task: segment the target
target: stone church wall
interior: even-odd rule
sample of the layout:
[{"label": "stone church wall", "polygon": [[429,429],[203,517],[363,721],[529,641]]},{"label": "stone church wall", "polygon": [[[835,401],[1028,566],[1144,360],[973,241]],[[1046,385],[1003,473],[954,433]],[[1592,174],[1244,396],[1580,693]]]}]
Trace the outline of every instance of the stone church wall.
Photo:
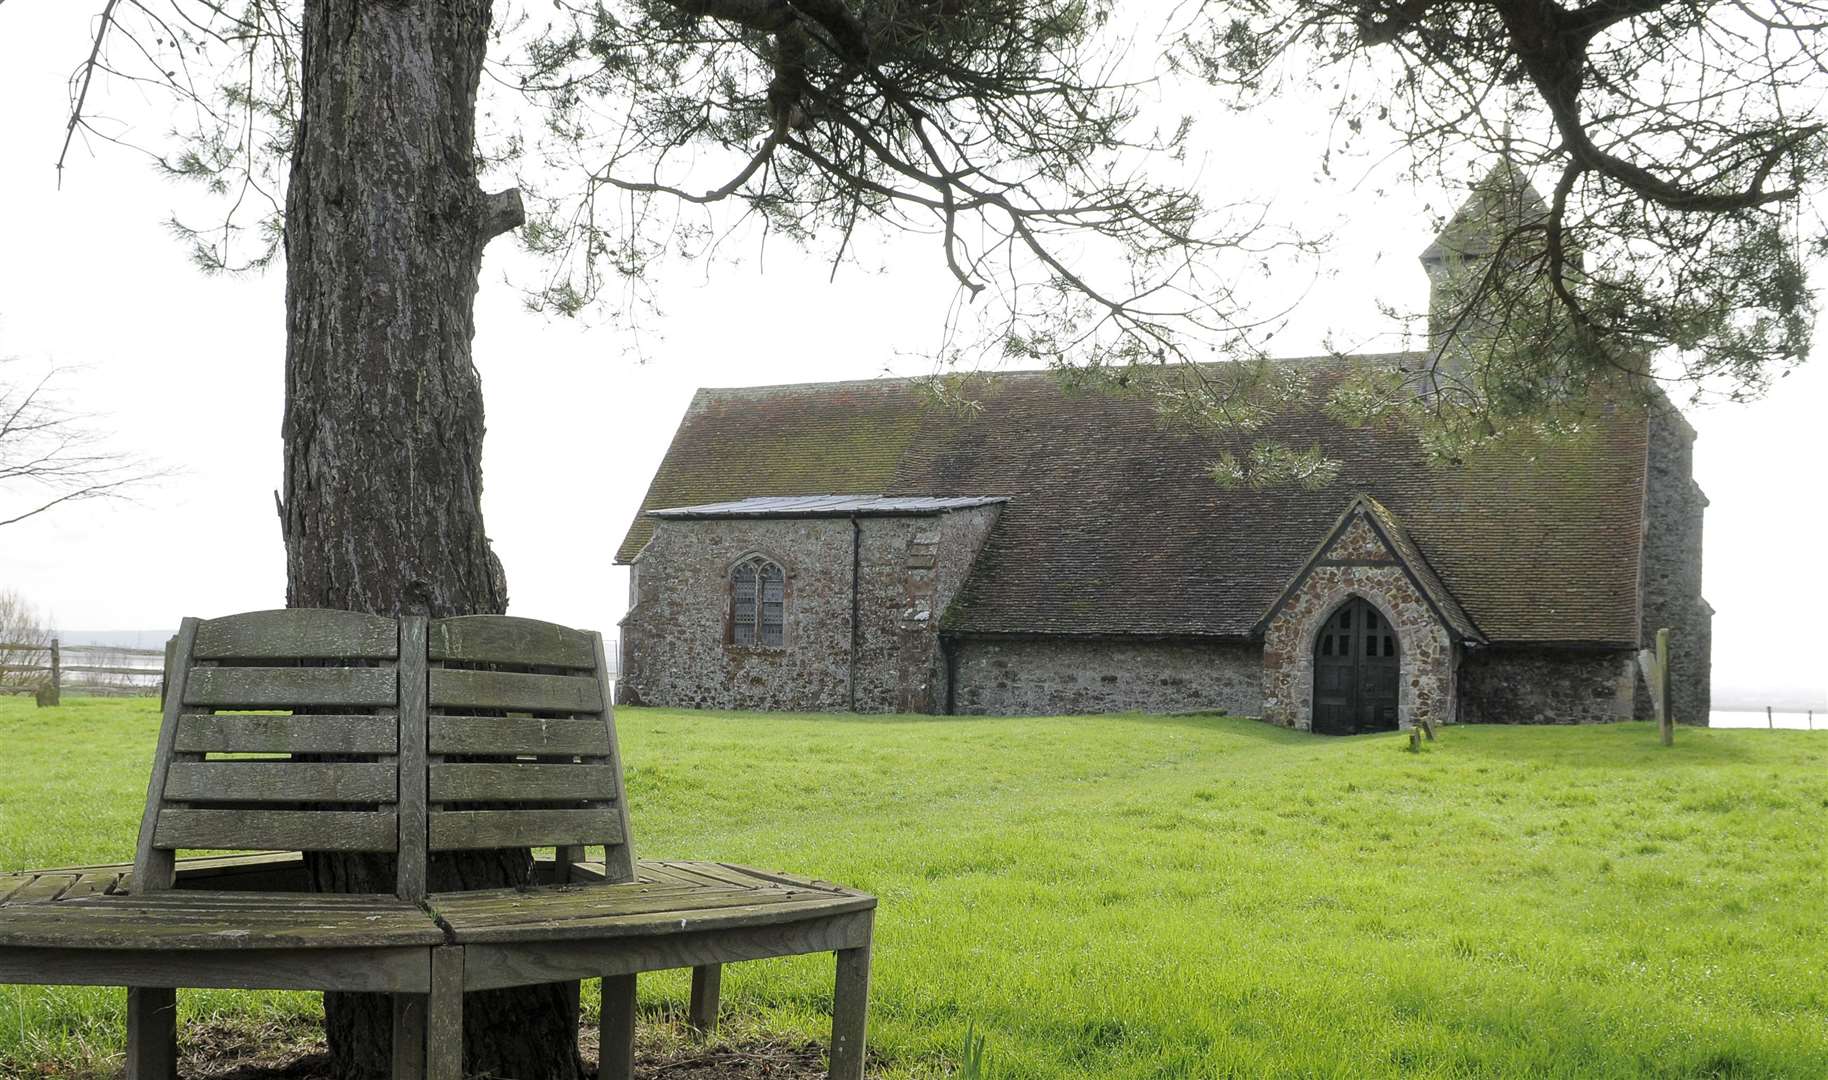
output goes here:
[{"label": "stone church wall", "polygon": [[[1658,627],[1671,628],[1669,695],[1671,713],[1678,723],[1705,725],[1708,719],[1711,684],[1711,610],[1702,596],[1702,540],[1706,497],[1694,481],[1692,471],[1693,430],[1667,402],[1660,399],[1651,408],[1640,588],[1643,643],[1653,648]],[[1653,718],[1648,694],[1640,688],[1637,712],[1641,719]]]},{"label": "stone church wall", "polygon": [[942,712],[945,701],[945,667],[938,643],[938,626],[942,615],[961,585],[999,511],[997,507],[985,507],[928,517],[860,519],[863,558],[861,659],[858,668],[857,710],[863,712]]},{"label": "stone church wall", "polygon": [[[847,705],[850,609],[851,531],[844,519],[662,521],[634,564],[632,605],[621,626],[623,658],[617,693],[625,702],[677,707],[780,710],[843,710]],[[781,564],[785,572],[784,648],[739,648],[727,643],[728,574],[739,557],[759,552]]]},{"label": "stone church wall", "polygon": [[[955,593],[998,512],[994,506],[935,516],[857,518],[859,652],[852,666],[853,522],[848,518],[670,520],[661,522],[631,572],[631,607],[621,626],[623,654],[617,693],[625,702],[659,706],[782,711],[844,711],[852,706],[852,678],[858,712],[929,711],[943,699],[943,670],[937,643],[938,617]],[[729,570],[739,559],[758,552],[785,569],[784,634],[781,648],[737,646],[728,642]]]},{"label": "stone church wall", "polygon": [[1145,641],[978,637],[959,641],[954,710],[970,715],[1057,715],[1137,711],[1150,713],[1219,712],[1255,717],[1261,713],[1261,648],[1253,643],[1216,643],[1193,640]]},{"label": "stone church wall", "polygon": [[1469,723],[1516,724],[1566,724],[1615,722],[1632,718],[1634,686],[1637,680],[1635,657],[1627,651],[1614,651],[1493,647],[1468,651],[1459,662],[1459,720]]}]

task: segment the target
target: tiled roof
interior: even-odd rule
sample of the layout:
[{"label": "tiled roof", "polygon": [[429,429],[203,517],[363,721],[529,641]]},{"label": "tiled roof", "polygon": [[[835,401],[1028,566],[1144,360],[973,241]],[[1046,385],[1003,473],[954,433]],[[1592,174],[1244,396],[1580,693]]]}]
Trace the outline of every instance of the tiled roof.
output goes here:
[{"label": "tiled roof", "polygon": [[1360,498],[1398,558],[1415,577],[1423,592],[1452,631],[1462,639],[1482,641],[1483,636],[1457,599],[1435,572],[1418,545],[1387,507],[1367,494]]},{"label": "tiled roof", "polygon": [[[1593,424],[1582,439],[1504,455],[1488,453],[1463,466],[1432,465],[1413,433],[1346,426],[1320,407],[1341,370],[1337,361],[1290,361],[1310,367],[1310,395],[1255,436],[1221,439],[1164,430],[1146,401],[1070,390],[1046,371],[996,374],[976,394],[980,407],[964,413],[939,409],[910,379],[699,391],[644,499],[646,509],[829,490],[945,497],[993,492],[1011,497],[944,623],[961,632],[1247,636],[1355,492],[1367,492],[1402,523],[1402,531],[1477,627],[1493,642],[1636,643],[1638,556],[1647,429],[1643,412],[1622,406]],[[1209,478],[1208,467],[1221,450],[1245,451],[1257,437],[1319,448],[1342,464],[1338,480],[1322,489],[1224,489]],[[654,519],[637,516],[616,556],[631,561],[651,535]]]},{"label": "tiled roof", "polygon": [[923,516],[998,504],[1008,501],[1004,496],[951,496],[947,497],[860,495],[808,495],[804,496],[767,496],[691,506],[648,510],[648,516],[669,519],[818,517],[825,516]]}]

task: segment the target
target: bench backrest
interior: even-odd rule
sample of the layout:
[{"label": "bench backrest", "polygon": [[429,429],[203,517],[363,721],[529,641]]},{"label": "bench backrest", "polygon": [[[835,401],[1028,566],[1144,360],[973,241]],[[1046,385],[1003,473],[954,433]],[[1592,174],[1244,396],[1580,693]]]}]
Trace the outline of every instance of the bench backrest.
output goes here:
[{"label": "bench backrest", "polygon": [[428,634],[427,845],[430,852],[555,846],[561,869],[583,860],[585,846],[603,846],[609,879],[632,882],[634,866],[604,646],[599,634],[508,616],[470,616],[431,621]]},{"label": "bench backrest", "polygon": [[171,887],[174,852],[181,850],[271,849],[399,853],[402,688],[424,683],[423,648],[402,650],[402,624],[395,619],[342,611],[297,609],[255,612],[210,620],[184,619],[174,649],[158,746],[136,858],[135,888],[142,892]]},{"label": "bench backrest", "polygon": [[602,640],[595,634],[522,618],[479,616],[430,621],[316,609],[289,609],[183,622],[172,651],[161,731],[136,856],[135,891],[171,888],[176,850],[273,849],[393,854],[398,896],[417,899],[426,893],[428,852],[556,846],[562,869],[582,860],[585,845],[602,845],[611,880],[633,880],[633,862]]}]

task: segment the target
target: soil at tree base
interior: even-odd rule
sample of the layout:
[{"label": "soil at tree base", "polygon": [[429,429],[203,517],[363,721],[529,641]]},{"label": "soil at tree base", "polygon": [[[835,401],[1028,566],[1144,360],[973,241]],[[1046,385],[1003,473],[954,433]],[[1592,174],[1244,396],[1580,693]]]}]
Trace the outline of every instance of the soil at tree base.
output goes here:
[{"label": "soil at tree base", "polygon": [[[336,1080],[321,1028],[302,1024],[205,1023],[186,1026],[181,1037],[180,1075],[189,1080]],[[699,1045],[655,1034],[638,1040],[635,1080],[821,1080],[825,1075],[822,1047],[810,1042],[789,1042],[753,1036]],[[584,1024],[579,1041],[587,1076],[597,1077],[597,1028]],[[25,1075],[62,1080],[101,1080],[111,1074],[64,1070],[47,1063],[44,1072]]]}]

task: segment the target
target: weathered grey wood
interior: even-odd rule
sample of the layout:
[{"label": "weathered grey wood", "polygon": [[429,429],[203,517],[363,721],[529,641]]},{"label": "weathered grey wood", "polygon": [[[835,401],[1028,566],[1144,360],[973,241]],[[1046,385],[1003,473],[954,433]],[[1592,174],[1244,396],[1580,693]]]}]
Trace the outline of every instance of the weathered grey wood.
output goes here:
[{"label": "weathered grey wood", "polygon": [[870,940],[867,913],[847,913],[776,925],[725,930],[692,931],[632,938],[472,943],[466,946],[466,986],[470,991],[592,977],[593,970],[605,976],[834,951],[862,945]]},{"label": "weathered grey wood", "polygon": [[204,705],[222,708],[261,708],[306,706],[349,707],[383,707],[396,705],[397,674],[394,668],[287,668],[191,667],[182,700],[187,705]]},{"label": "weathered grey wood", "polygon": [[392,618],[350,611],[303,608],[292,608],[243,613],[200,623],[193,656],[197,659],[392,659],[398,655],[398,628]]},{"label": "weathered grey wood", "polygon": [[127,991],[126,1080],[177,1080],[176,990],[168,987],[130,987]]},{"label": "weathered grey wood", "polygon": [[399,750],[397,724],[389,717],[368,715],[185,714],[180,717],[174,749],[181,752],[212,753],[391,754]]},{"label": "weathered grey wood", "polygon": [[170,696],[174,669],[177,645],[177,635],[173,636],[167,639],[163,649],[163,658],[160,688],[160,706],[162,711]]},{"label": "weathered grey wood", "polygon": [[432,708],[446,707],[570,713],[603,711],[604,705],[597,680],[589,677],[438,668],[430,670],[429,703]]},{"label": "weathered grey wood", "polygon": [[471,915],[460,907],[433,901],[455,941],[465,944],[599,939],[603,940],[636,938],[701,930],[732,929],[794,923],[827,915],[867,910],[874,904],[870,898],[797,898],[726,894],[704,897],[692,902],[663,905],[659,910],[625,913],[568,912],[562,916],[532,906],[520,912]]},{"label": "weathered grey wood", "polygon": [[430,623],[429,658],[433,661],[451,661],[581,669],[592,669],[596,663],[589,633],[545,622],[508,616],[481,615],[439,619]]},{"label": "weathered grey wood", "polygon": [[10,904],[20,904],[53,901],[79,881],[80,873],[42,873],[36,875],[6,900]]},{"label": "weathered grey wood", "polygon": [[702,964],[693,967],[688,1014],[688,1025],[700,1035],[707,1035],[715,1030],[720,1001],[722,964]]},{"label": "weathered grey wood", "polygon": [[465,952],[462,946],[443,946],[432,950],[428,1023],[427,1080],[462,1080],[463,1034],[463,994],[465,986]]},{"label": "weathered grey wood", "polygon": [[601,986],[599,1045],[599,1080],[632,1080],[633,1070],[637,993],[637,975],[633,973],[603,975]]},{"label": "weathered grey wood", "polygon": [[0,983],[31,985],[106,985],[159,988],[176,983],[197,988],[314,990],[328,988],[387,993],[427,993],[428,984],[427,944],[406,948],[284,948],[225,951],[26,947],[0,948]]},{"label": "weathered grey wood", "polygon": [[428,996],[420,994],[394,994],[393,999],[392,1064],[392,1080],[421,1080],[425,1076],[428,1026]]},{"label": "weathered grey wood", "polygon": [[190,657],[200,620],[188,617],[182,620],[174,649],[175,662],[163,708],[160,732],[152,763],[146,803],[138,836],[132,887],[139,892],[149,892],[172,887],[174,873],[173,857],[168,849],[162,849],[155,844],[155,834],[162,803],[167,770],[172,758],[181,705],[192,667]]},{"label": "weathered grey wood", "polygon": [[548,802],[570,800],[608,801],[616,796],[615,770],[607,765],[519,763],[443,763],[430,765],[430,799],[435,802]]},{"label": "weathered grey wood", "polygon": [[[604,978],[604,1076],[620,1076],[633,1031],[633,974],[668,967],[694,967],[690,1021],[704,1031],[715,1026],[723,963],[828,950],[840,954],[838,1007],[834,1015],[833,1076],[861,1067],[873,898],[816,881],[720,863],[634,864],[602,638],[524,620],[450,620],[431,625],[409,616],[395,633],[398,668],[196,667],[195,640],[174,652],[151,831],[157,856],[165,846],[401,851],[398,898],[152,890],[136,896],[108,895],[122,878],[107,868],[72,868],[19,882],[0,877],[0,896],[18,895],[0,920],[0,981],[103,982],[156,989],[178,985],[374,990],[395,994],[395,1073],[457,1078],[462,1066],[462,990]],[[576,883],[428,897],[422,910],[425,851],[549,845],[559,854],[536,866],[536,880]],[[294,855],[183,860],[185,881],[270,887],[269,882],[299,880],[303,865]],[[334,707],[380,709],[376,716],[216,716],[212,708]],[[373,754],[376,762],[203,761],[201,754]],[[509,664],[587,672],[576,676],[424,667],[433,652],[441,662]],[[569,809],[433,810],[450,803],[587,803]],[[551,713],[550,718],[426,716],[432,707]],[[381,810],[210,808],[210,804],[381,806]],[[443,761],[443,755],[543,758],[538,762]],[[586,863],[586,843],[606,846],[603,863]],[[277,626],[286,613],[255,613]],[[167,887],[177,873],[167,851]]]},{"label": "weathered grey wood", "polygon": [[423,616],[406,616],[401,621],[400,698],[397,720],[399,748],[396,764],[398,775],[399,846],[396,867],[396,894],[403,898],[417,900],[425,896],[427,887],[427,711],[426,694],[427,667],[425,656],[427,621]]},{"label": "weathered grey wood", "polygon": [[107,895],[116,891],[125,875],[88,873],[81,875],[75,883],[58,897],[59,900],[80,899],[85,897]]},{"label": "weathered grey wood", "polygon": [[620,843],[621,814],[609,809],[581,809],[573,810],[431,811],[428,850],[437,851],[512,848],[595,843]]},{"label": "weathered grey wood", "polygon": [[112,898],[10,907],[0,922],[0,947],[140,950],[219,953],[288,948],[305,949],[382,948],[437,945],[446,939],[433,918],[414,907],[345,911],[306,907],[295,909],[275,904],[232,910],[217,908],[151,908],[135,904],[131,898]]},{"label": "weathered grey wood", "polygon": [[281,848],[304,851],[395,852],[399,841],[397,817],[392,809],[377,811],[349,811],[164,809],[158,816],[153,842],[156,849],[252,849]]},{"label": "weathered grey wood", "polygon": [[554,851],[552,881],[556,883],[570,883],[573,879],[572,868],[587,858],[587,848],[583,845],[558,845]]},{"label": "weathered grey wood", "polygon": [[605,756],[610,755],[613,745],[605,731],[604,722],[598,719],[545,719],[451,716],[433,714],[429,723],[429,753],[436,755],[488,754],[492,755]]},{"label": "weathered grey wood", "polygon": [[216,762],[174,762],[168,772],[165,796],[168,800],[195,802],[295,803],[302,802],[375,804],[395,802],[401,781],[395,763],[222,761]]},{"label": "weathered grey wood", "polygon": [[871,948],[866,945],[837,951],[833,1017],[833,1030],[829,1061],[829,1080],[863,1080],[864,1074],[868,1002],[871,970]]},{"label": "weathered grey wood", "polygon": [[616,812],[620,815],[619,844],[605,840],[605,873],[614,882],[634,881],[635,857],[624,782],[623,768],[610,692],[612,684],[604,643],[600,633],[592,632],[591,636],[595,661],[594,675],[605,703],[601,721],[609,747],[609,763],[615,772],[614,800]]},{"label": "weathered grey wood", "polygon": [[254,912],[264,919],[285,920],[293,913],[323,911],[368,916],[378,912],[384,914],[415,913],[421,910],[417,904],[391,895],[301,892],[290,890],[262,890],[222,891],[176,888],[105,905],[76,905],[81,911],[104,912],[124,909],[154,912]]},{"label": "weathered grey wood", "polygon": [[529,891],[522,887],[462,892],[433,893],[427,900],[434,909],[468,922],[495,919],[508,923],[542,923],[564,918],[635,914],[689,907],[706,900],[746,903],[787,898],[788,893],[672,883],[624,883],[606,889],[598,882],[549,887],[540,891],[533,902],[529,902]]}]

